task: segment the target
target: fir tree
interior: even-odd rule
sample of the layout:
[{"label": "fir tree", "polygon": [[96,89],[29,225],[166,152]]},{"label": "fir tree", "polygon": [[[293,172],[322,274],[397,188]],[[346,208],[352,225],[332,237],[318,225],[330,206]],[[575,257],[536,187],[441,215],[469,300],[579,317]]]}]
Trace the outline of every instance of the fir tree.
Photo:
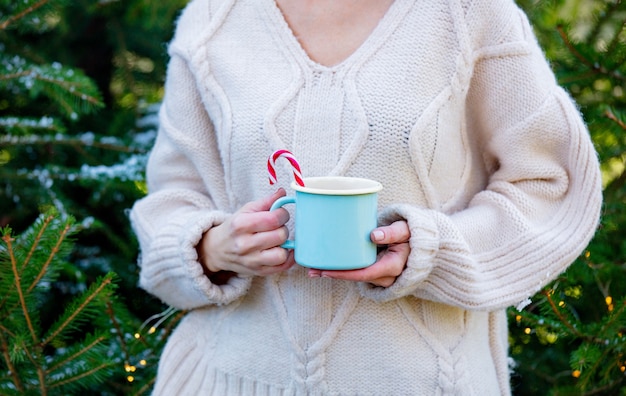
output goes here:
[{"label": "fir tree", "polygon": [[[98,278],[84,291],[78,294],[60,310],[55,305],[54,285],[63,271],[77,270],[67,259],[73,250],[72,238],[80,227],[71,217],[65,220],[56,212],[42,216],[21,235],[15,236],[9,227],[2,228],[0,250],[0,287],[4,292],[0,300],[0,395],[72,395],[88,390],[92,394],[144,394],[150,389],[154,378],[154,370],[145,370],[149,360],[154,362],[175,320],[162,327],[158,326],[177,312],[171,309],[153,317],[156,325],[145,328],[149,321],[142,328],[115,297],[115,275],[110,273]],[[129,327],[139,330],[134,333]]]},{"label": "fir tree", "polygon": [[560,82],[575,98],[588,124],[602,163],[605,201],[600,228],[588,248],[569,270],[533,298],[523,310],[510,309],[511,351],[517,365],[514,378],[515,393],[519,395],[626,395],[626,268],[624,261],[626,250],[622,230],[626,228],[626,214],[624,210],[626,187],[625,157],[626,141],[626,94],[624,87],[626,72],[626,3],[618,1],[580,0],[520,1],[527,11]]},{"label": "fir tree", "polygon": [[[123,70],[117,86],[111,81],[104,82],[105,96],[95,81],[70,61],[83,54],[74,51],[82,29],[88,30],[102,25],[102,14],[116,21],[120,12],[137,15],[142,24],[154,21],[171,26],[175,5],[159,5],[153,7],[169,8],[170,12],[156,12],[157,18],[144,18],[144,13],[155,11],[142,0],[127,2],[104,2],[48,0],[0,1],[0,228],[10,223],[13,229],[26,230],[17,238],[9,228],[5,229],[0,283],[7,302],[0,306],[3,361],[0,370],[10,375],[0,377],[0,394],[76,394],[88,388],[90,394],[146,394],[151,388],[158,356],[168,334],[180,314],[159,304],[137,288],[136,243],[130,234],[124,211],[143,191],[143,170],[148,148],[154,136],[154,116],[158,91],[136,76],[136,67],[142,74],[150,62],[130,53],[127,45],[120,52],[118,64],[110,58],[94,59],[94,63]],[[108,48],[99,35],[98,46],[91,42],[89,55],[104,53],[97,48]],[[74,234],[75,226],[60,219],[79,218],[80,233]],[[145,33],[132,35],[135,39],[159,36],[146,28]],[[127,44],[118,25],[113,30],[119,43]],[[38,218],[38,212],[52,210],[56,215]],[[116,94],[125,101],[122,108],[112,101]],[[162,44],[156,40],[150,47],[162,51]],[[150,84],[160,87],[161,81],[155,77]],[[62,232],[75,236],[70,243]],[[59,246],[50,243],[56,233]],[[113,297],[113,278],[118,291]],[[64,37],[66,42],[56,43],[59,37]],[[10,265],[14,260],[18,272]]]},{"label": "fir tree", "polygon": [[89,288],[67,305],[59,317],[48,319],[43,314],[42,307],[50,298],[51,285],[69,264],[64,261],[71,249],[71,237],[76,229],[71,219],[63,221],[57,216],[50,214],[39,218],[32,227],[17,238],[9,228],[3,228],[0,249],[0,288],[4,291],[0,301],[0,349],[3,360],[0,366],[0,393],[7,395],[57,395],[74,394],[79,390],[93,389],[111,375],[116,361],[109,355],[107,341],[110,336],[107,326],[96,326],[94,319],[105,314],[106,307],[111,304],[114,289],[113,274],[108,274],[94,282]]}]

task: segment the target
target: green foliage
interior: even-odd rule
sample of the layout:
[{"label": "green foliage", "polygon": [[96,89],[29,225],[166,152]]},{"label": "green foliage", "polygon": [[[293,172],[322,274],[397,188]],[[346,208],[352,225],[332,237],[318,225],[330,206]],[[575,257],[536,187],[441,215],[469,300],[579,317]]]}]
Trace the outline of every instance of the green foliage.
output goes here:
[{"label": "green foliage", "polygon": [[[29,253],[26,241],[10,254],[2,249],[0,286],[11,315],[2,317],[0,328],[10,331],[2,336],[4,365],[0,366],[0,394],[20,393],[19,389],[36,394],[75,394],[89,389],[89,394],[145,394],[150,391],[160,350],[180,314],[165,307],[137,287],[136,244],[124,212],[145,192],[143,173],[147,153],[155,135],[155,116],[161,96],[165,66],[165,43],[169,40],[175,15],[186,1],[152,2],[144,0],[115,1],[67,0],[0,0],[0,229],[8,224],[21,236],[14,240],[37,241],[38,248]],[[77,226],[71,225],[72,241],[63,240],[58,251],[43,239],[53,238],[58,219],[78,218]],[[27,291],[21,301],[19,291],[11,280],[11,260],[12,256],[18,263],[28,262],[18,274]],[[51,211],[55,213],[45,233],[37,235],[42,219],[38,213]],[[56,258],[45,265],[48,255]],[[14,235],[7,227],[4,235]],[[113,278],[116,291],[113,298]]]},{"label": "green foliage", "polygon": [[18,1],[4,0],[0,2],[0,30],[18,30],[21,32],[41,32],[46,31],[52,28],[51,19],[54,20],[54,12],[56,8],[66,3],[66,1],[56,0],[26,0]]},{"label": "green foliage", "polygon": [[510,309],[511,324],[510,329],[511,353],[517,364],[514,377],[515,393],[521,395],[626,395],[626,266],[624,262],[626,247],[622,230],[626,228],[625,194],[626,108],[625,78],[626,74],[626,4],[618,1],[580,0],[518,1],[526,9],[561,85],[567,88],[580,106],[599,154],[603,171],[604,205],[600,228],[585,253],[559,279],[532,298],[533,303],[521,311]]},{"label": "green foliage", "polygon": [[[154,364],[169,332],[180,317],[180,313],[163,327],[149,327],[143,335],[141,325],[115,297],[117,278],[112,272],[95,279],[89,286],[62,306],[56,304],[54,285],[65,271],[78,270],[67,258],[72,258],[73,237],[79,229],[72,218],[63,219],[57,212],[41,216],[21,235],[15,236],[9,227],[2,228],[0,250],[0,287],[4,292],[0,300],[0,395],[69,395],[87,391],[91,394],[144,394],[149,390],[154,378]],[[170,309],[152,319],[159,319],[161,324],[178,312]],[[48,309],[51,303],[55,305],[51,313]]]},{"label": "green foliage", "polygon": [[112,373],[115,361],[107,356],[109,331],[107,326],[90,326],[111,302],[114,289],[113,274],[108,274],[96,280],[87,291],[76,296],[50,324],[42,316],[41,303],[51,297],[51,284],[58,278],[60,270],[69,264],[64,261],[71,249],[71,236],[76,231],[72,218],[63,221],[53,214],[39,217],[34,225],[19,237],[14,236],[9,227],[3,228],[0,249],[0,288],[5,291],[0,300],[0,348],[3,359],[0,365],[0,392],[5,395],[16,394],[67,394],[99,385]]}]

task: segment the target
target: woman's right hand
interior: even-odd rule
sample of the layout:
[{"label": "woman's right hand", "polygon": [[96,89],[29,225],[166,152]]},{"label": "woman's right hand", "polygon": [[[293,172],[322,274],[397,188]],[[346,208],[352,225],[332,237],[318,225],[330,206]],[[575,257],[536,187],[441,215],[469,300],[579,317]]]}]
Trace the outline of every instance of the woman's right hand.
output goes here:
[{"label": "woman's right hand", "polygon": [[245,275],[267,276],[286,270],[294,264],[293,251],[279,246],[287,240],[289,232],[285,225],[289,219],[289,213],[283,207],[270,212],[269,209],[275,200],[286,195],[285,190],[281,188],[272,195],[256,201],[249,202],[231,216],[223,223],[208,230],[204,235],[198,246],[199,259],[209,274],[225,271],[229,271]]}]

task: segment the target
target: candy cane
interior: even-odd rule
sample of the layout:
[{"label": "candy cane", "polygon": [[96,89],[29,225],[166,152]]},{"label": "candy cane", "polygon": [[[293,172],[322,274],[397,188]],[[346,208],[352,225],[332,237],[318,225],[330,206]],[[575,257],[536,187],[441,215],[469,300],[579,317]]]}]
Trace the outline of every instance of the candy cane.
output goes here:
[{"label": "candy cane", "polygon": [[277,159],[282,157],[288,160],[291,164],[295,181],[300,186],[304,187],[304,183],[300,167],[297,161],[291,152],[283,149],[275,151],[268,159],[267,164],[269,175],[269,181],[271,185],[275,184],[277,180],[276,176],[275,165]]}]

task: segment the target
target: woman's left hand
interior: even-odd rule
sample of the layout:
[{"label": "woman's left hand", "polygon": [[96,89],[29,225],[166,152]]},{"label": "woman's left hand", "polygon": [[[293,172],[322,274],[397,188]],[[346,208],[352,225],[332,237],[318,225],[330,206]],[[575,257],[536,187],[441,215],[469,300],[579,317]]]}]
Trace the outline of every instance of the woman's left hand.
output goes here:
[{"label": "woman's left hand", "polygon": [[370,266],[362,269],[334,271],[330,270],[309,269],[309,277],[324,277],[362,282],[368,282],[377,286],[388,287],[392,285],[396,279],[403,271],[406,266],[410,251],[409,243],[410,235],[410,231],[406,221],[397,221],[388,226],[378,227],[371,232],[370,237],[373,242],[379,245],[387,245],[385,250],[379,253],[377,261]]}]

